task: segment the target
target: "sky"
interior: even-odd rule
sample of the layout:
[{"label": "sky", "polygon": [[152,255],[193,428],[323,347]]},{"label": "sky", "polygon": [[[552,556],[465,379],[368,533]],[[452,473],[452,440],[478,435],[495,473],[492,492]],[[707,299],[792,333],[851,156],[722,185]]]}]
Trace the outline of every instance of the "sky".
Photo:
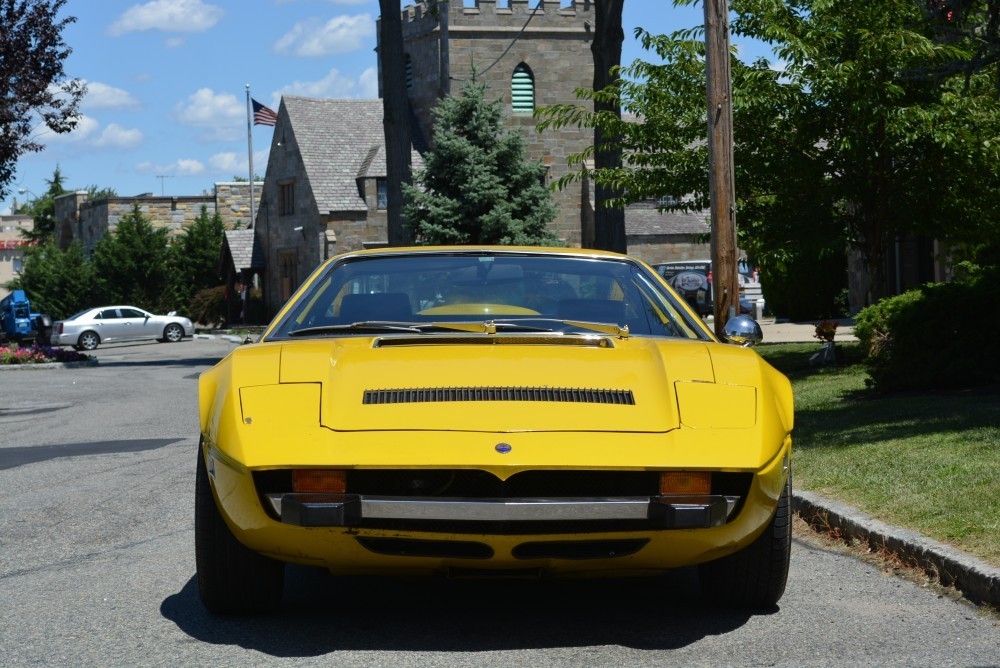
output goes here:
[{"label": "sky", "polygon": [[[377,98],[377,75],[375,21],[379,13],[377,0],[67,0],[60,15],[77,17],[62,33],[72,52],[63,65],[67,79],[82,78],[88,87],[77,129],[63,136],[35,129],[46,150],[21,156],[6,200],[0,201],[0,214],[10,214],[14,198],[22,202],[43,194],[58,164],[66,189],[113,188],[121,197],[148,193],[171,196],[194,195],[211,190],[215,182],[250,176],[245,87],[249,84],[252,97],[276,111],[283,94],[323,98]],[[637,25],[657,34],[702,24],[702,6],[678,9],[668,0],[625,0],[623,65],[645,55],[634,39],[633,30]],[[267,126],[252,126],[254,173],[264,177],[273,129]]]}]

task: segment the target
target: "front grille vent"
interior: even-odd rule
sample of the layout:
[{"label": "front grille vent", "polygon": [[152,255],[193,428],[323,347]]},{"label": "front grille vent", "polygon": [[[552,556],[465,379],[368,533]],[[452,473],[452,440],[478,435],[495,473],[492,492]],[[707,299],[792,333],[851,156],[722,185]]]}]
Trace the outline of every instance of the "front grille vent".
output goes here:
[{"label": "front grille vent", "polygon": [[363,396],[363,404],[390,404],[446,402],[501,402],[508,401],[581,403],[623,405],[635,405],[632,390],[564,388],[544,387],[488,387],[423,388],[414,388],[366,390]]}]

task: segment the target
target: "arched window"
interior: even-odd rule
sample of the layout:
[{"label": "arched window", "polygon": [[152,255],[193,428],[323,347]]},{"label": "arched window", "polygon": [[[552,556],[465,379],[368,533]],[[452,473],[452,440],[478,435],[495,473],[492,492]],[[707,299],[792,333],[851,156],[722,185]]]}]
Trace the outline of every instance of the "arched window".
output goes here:
[{"label": "arched window", "polygon": [[512,110],[515,112],[533,112],[535,107],[535,101],[534,78],[530,69],[526,64],[522,63],[515,68],[512,77],[511,85],[512,101]]},{"label": "arched window", "polygon": [[407,90],[412,89],[413,83],[413,71],[412,60],[410,54],[405,54],[404,60],[405,64],[405,84]]}]

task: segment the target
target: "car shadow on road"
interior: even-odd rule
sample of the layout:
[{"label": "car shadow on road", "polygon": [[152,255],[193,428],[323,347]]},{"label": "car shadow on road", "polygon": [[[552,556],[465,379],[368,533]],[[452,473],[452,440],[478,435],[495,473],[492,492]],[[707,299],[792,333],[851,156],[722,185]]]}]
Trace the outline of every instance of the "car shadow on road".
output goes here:
[{"label": "car shadow on road", "polygon": [[164,600],[160,612],[195,640],[215,644],[236,645],[277,657],[312,657],[338,651],[435,651],[464,652],[617,645],[638,649],[678,649],[710,636],[727,633],[743,626],[751,617],[750,612],[709,607],[702,599],[695,569],[682,569],[658,578],[541,581],[515,580],[450,580],[361,577],[334,577],[324,570],[290,565],[286,571],[285,600],[281,612],[264,617],[224,618],[208,614],[199,601],[195,576],[180,591]]}]

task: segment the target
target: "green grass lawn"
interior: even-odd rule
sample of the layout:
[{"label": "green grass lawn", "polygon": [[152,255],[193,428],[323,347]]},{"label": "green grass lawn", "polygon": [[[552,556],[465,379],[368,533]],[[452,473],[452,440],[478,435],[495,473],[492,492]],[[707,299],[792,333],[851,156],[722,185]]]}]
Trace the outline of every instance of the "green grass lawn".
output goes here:
[{"label": "green grass lawn", "polygon": [[816,491],[849,503],[886,522],[910,528],[971,553],[1000,567],[1000,388],[878,395],[868,391],[859,343],[840,344],[843,358],[838,367],[810,367],[807,359],[820,348],[816,343],[759,346],[758,353],[791,378],[795,392],[794,467],[796,488]]}]

